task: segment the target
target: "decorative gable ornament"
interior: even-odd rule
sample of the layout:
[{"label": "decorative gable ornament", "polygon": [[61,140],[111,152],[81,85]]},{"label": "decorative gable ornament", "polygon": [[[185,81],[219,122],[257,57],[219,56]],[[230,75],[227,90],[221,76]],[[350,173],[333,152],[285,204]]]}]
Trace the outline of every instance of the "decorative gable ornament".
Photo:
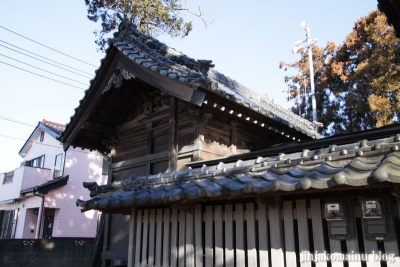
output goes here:
[{"label": "decorative gable ornament", "polygon": [[107,85],[102,92],[102,94],[106,93],[108,91],[114,86],[114,88],[118,88],[122,86],[124,78],[125,80],[129,80],[135,78],[135,76],[119,66],[118,65],[108,82]]}]

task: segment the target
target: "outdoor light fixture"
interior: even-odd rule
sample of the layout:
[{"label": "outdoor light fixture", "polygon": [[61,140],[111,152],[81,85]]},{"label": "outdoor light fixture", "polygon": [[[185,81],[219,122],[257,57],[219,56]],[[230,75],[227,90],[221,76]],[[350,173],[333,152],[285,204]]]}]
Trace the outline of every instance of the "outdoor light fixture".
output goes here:
[{"label": "outdoor light fixture", "polygon": [[369,240],[395,240],[395,231],[393,223],[393,219],[390,207],[390,200],[386,197],[380,197],[378,198],[361,198],[360,203],[362,210],[362,216],[363,228],[364,236]]},{"label": "outdoor light fixture", "polygon": [[355,238],[354,218],[352,209],[351,200],[349,199],[331,199],[326,201],[324,208],[325,210],[325,219],[327,220],[328,226],[329,235],[331,239],[337,239],[342,240]]}]

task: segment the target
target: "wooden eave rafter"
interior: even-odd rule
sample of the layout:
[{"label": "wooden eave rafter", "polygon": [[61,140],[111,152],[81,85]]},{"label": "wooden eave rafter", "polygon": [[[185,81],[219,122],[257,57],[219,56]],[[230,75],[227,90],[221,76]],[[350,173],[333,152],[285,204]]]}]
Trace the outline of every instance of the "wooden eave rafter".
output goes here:
[{"label": "wooden eave rafter", "polygon": [[295,130],[293,125],[280,124],[273,119],[269,118],[267,114],[264,115],[255,110],[251,109],[251,106],[247,109],[244,107],[229,99],[223,98],[221,95],[215,94],[209,91],[209,95],[206,96],[203,102],[203,106],[206,106],[211,108],[228,114],[237,121],[241,121],[253,124],[254,126],[258,126],[260,130],[268,129],[274,135],[280,136],[284,136],[288,139],[299,141],[302,140],[308,140],[312,138],[307,135]]},{"label": "wooden eave rafter", "polygon": [[116,132],[114,128],[104,125],[92,122],[87,122],[83,124],[81,128],[86,130],[99,132],[102,133],[106,134],[109,138],[114,138],[116,134]]},{"label": "wooden eave rafter", "polygon": [[187,163],[186,166],[194,168],[203,166],[204,165],[210,165],[217,164],[221,162],[227,163],[254,158],[275,155],[279,153],[292,153],[306,149],[316,149],[324,147],[330,147],[332,144],[339,145],[345,144],[362,140],[367,140],[373,138],[384,138],[393,135],[400,137],[400,124],[394,124],[375,129],[367,130],[362,132],[350,133],[314,140],[310,140],[299,142],[295,141],[287,143],[276,144],[264,149],[252,152],[242,154],[238,154],[220,158]]}]

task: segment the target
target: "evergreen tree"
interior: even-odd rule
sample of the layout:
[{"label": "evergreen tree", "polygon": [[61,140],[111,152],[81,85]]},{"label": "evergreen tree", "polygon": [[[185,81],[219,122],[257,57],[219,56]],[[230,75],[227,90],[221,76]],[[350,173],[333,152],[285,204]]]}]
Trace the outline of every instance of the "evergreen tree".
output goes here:
[{"label": "evergreen tree", "polygon": [[184,13],[191,14],[201,19],[207,27],[209,22],[204,18],[200,8],[198,13],[193,12],[189,9],[181,4],[181,0],[85,0],[88,10],[88,19],[95,22],[101,21],[102,30],[94,32],[97,38],[96,43],[100,48],[100,50],[104,50],[108,34],[116,30],[121,19],[128,20],[136,24],[141,32],[146,33],[153,36],[160,33],[165,33],[173,37],[186,37],[192,29],[192,22],[184,20]]}]

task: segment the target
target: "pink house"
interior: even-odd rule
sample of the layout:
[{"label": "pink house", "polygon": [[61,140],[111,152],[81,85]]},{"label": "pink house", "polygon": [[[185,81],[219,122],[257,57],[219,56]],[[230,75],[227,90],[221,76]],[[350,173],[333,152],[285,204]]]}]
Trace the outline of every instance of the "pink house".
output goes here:
[{"label": "pink house", "polygon": [[92,181],[101,184],[105,184],[108,163],[98,152],[76,148],[71,148],[64,152],[62,144],[56,138],[61,134],[65,127],[60,124],[44,120],[37,125],[37,126],[18,153],[24,159],[20,167],[11,172],[0,174],[0,239],[22,238],[24,239],[60,237],[95,237],[98,212],[82,213],[76,209],[75,202],[77,198],[85,200],[88,196],[87,190],[82,187],[82,181]]}]

